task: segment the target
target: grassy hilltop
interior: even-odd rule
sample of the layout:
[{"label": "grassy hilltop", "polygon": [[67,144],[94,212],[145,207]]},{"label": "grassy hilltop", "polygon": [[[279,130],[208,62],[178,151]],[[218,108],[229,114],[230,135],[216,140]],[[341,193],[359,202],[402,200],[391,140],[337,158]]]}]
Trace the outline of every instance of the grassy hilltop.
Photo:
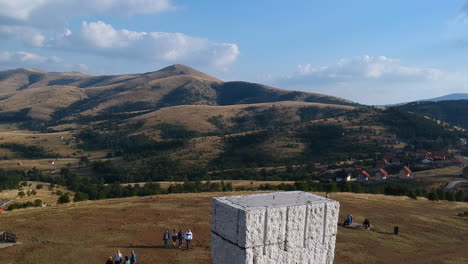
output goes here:
[{"label": "grassy hilltop", "polygon": [[[0,215],[0,225],[3,229],[18,233],[21,245],[5,248],[0,256],[1,263],[12,264],[80,262],[84,261],[96,263],[102,262],[119,247],[125,254],[134,249],[138,254],[140,263],[158,263],[162,262],[203,264],[210,263],[210,199],[214,196],[231,195],[235,193],[205,193],[203,194],[182,194],[83,202],[40,209],[28,209],[15,211]],[[340,222],[348,212],[354,215],[355,221],[361,221],[368,216],[375,226],[375,231],[367,231],[339,228],[338,232],[335,263],[466,263],[468,256],[466,249],[466,237],[468,233],[468,222],[466,217],[458,217],[457,213],[468,211],[468,203],[437,202],[379,195],[333,193],[330,198],[340,201]],[[190,228],[195,232],[194,248],[190,251],[174,249],[162,249],[162,231],[167,228]],[[391,234],[394,226],[400,226],[400,235],[396,236]]]}]

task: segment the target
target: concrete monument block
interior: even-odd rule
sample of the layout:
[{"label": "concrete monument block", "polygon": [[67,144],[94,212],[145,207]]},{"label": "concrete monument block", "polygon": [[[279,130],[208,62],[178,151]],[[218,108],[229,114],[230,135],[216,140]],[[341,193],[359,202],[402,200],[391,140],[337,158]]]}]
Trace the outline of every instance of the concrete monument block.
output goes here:
[{"label": "concrete monument block", "polygon": [[333,263],[339,208],[338,202],[305,192],[281,192],[250,195],[213,198],[211,211],[212,215],[212,222],[211,227],[212,235],[211,245],[213,264],[246,264],[281,263],[307,264],[312,263]]}]

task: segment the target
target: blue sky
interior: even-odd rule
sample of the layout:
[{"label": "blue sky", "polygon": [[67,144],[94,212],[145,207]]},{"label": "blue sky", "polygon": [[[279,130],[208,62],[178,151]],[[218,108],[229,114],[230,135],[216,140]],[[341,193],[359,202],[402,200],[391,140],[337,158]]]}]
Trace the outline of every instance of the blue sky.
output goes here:
[{"label": "blue sky", "polygon": [[104,1],[84,0],[0,0],[0,69],[34,67],[49,71],[81,71],[93,74],[110,74],[154,71],[168,65],[179,63],[189,65],[225,80],[240,80],[264,83],[280,88],[322,93],[340,96],[365,104],[388,104],[433,97],[455,92],[467,92],[468,54],[468,6],[465,0],[442,1],[438,0],[403,0],[381,1],[370,0],[338,1],[334,0],[326,1],[298,0],[293,1],[265,0],[244,0],[230,1],[208,0],[189,1],[173,0],[108,0]]}]

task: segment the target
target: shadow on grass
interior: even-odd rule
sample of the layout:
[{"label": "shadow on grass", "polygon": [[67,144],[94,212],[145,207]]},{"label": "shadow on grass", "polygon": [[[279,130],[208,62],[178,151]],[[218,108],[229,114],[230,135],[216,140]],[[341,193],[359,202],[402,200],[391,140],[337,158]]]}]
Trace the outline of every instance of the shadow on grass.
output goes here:
[{"label": "shadow on grass", "polygon": [[394,233],[392,232],[376,231],[375,230],[376,233],[388,235],[394,235]]},{"label": "shadow on grass", "polygon": [[[106,246],[109,248],[122,248],[133,249],[131,248],[138,249],[167,249],[162,245],[153,246],[151,245],[128,245],[124,246],[120,245],[122,246]],[[167,248],[170,249],[172,249],[172,247]]]}]

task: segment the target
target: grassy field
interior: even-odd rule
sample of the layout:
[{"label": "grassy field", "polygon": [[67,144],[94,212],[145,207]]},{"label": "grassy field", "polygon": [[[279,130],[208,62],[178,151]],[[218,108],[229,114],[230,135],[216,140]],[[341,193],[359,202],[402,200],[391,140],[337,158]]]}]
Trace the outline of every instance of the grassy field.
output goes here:
[{"label": "grassy field", "polygon": [[[43,208],[34,208],[15,211],[0,215],[0,227],[6,231],[18,233],[21,244],[1,250],[0,263],[9,264],[86,262],[101,263],[118,248],[128,255],[131,250],[136,250],[140,263],[184,263],[203,264],[210,263],[210,199],[214,196],[232,195],[237,193],[205,193],[201,194],[183,194],[84,202]],[[468,204],[449,202],[431,202],[424,199],[414,200],[408,198],[363,194],[333,193],[330,197],[341,202],[340,222],[348,212],[353,214],[355,221],[360,222],[368,216],[375,226],[375,231],[367,231],[339,228],[337,239],[336,258],[335,263],[466,263],[468,256],[466,249],[466,238],[468,234],[468,219],[455,216],[459,212],[468,211]],[[194,246],[192,250],[168,249],[162,248],[162,234],[165,228],[191,228],[194,233]],[[396,236],[391,234],[394,226],[400,226],[400,235]]]},{"label": "grassy field", "polygon": [[[13,190],[5,190],[0,192],[0,200],[12,199],[18,203],[23,203],[28,201],[32,202],[37,199],[41,200],[45,203],[52,205],[56,204],[59,196],[54,193],[60,191],[63,193],[69,192],[73,197],[73,192],[69,191],[61,186],[56,186],[50,189],[49,190],[50,184],[46,183],[29,181],[27,186],[23,186],[22,190],[25,194],[29,191],[36,190],[36,195],[25,196],[21,197],[17,194],[20,190],[17,189]],[[37,189],[37,184],[41,184],[43,186],[41,189]]]}]

